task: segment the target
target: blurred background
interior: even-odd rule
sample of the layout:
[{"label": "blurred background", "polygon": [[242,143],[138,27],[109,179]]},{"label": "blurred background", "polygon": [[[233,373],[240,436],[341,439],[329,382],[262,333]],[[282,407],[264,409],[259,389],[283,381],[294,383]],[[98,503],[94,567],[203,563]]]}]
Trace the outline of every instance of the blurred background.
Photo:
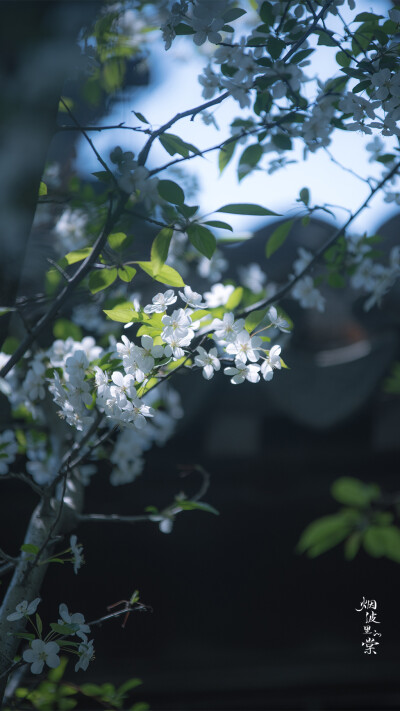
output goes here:
[{"label": "blurred background", "polygon": [[[191,496],[201,487],[198,472],[181,477],[185,467],[203,466],[212,480],[205,499],[221,513],[189,512],[178,517],[170,534],[164,535],[155,524],[84,524],[78,531],[87,563],[76,578],[68,566],[50,566],[42,592],[48,620],[56,618],[60,600],[92,620],[106,613],[107,606],[130,596],[137,587],[142,601],[153,611],[132,613],[124,630],[120,618],[103,625],[95,634],[96,659],[84,675],[75,675],[71,661],[65,677],[70,680],[120,683],[135,675],[144,682],[133,698],[148,701],[154,710],[213,709],[394,709],[399,707],[399,563],[360,551],[353,561],[345,561],[342,544],[313,559],[295,551],[301,534],[311,521],[339,510],[329,491],[334,481],[343,476],[379,483],[383,492],[396,493],[399,462],[399,396],[385,390],[385,382],[399,356],[399,288],[394,287],[381,306],[365,313],[362,299],[349,290],[325,290],[325,314],[301,310],[289,299],[281,304],[296,324],[292,338],[280,339],[289,370],[275,375],[273,382],[235,387],[223,375],[206,384],[200,374],[185,373],[176,383],[186,413],[170,443],[149,453],[144,474],[125,488],[108,486],[109,464],[103,461],[87,492],[86,512],[140,514],[148,504],[164,508],[180,490]],[[108,125],[126,121],[131,110],[142,112],[155,125],[202,100],[196,78],[204,62],[183,39],[165,60],[157,40],[141,51],[135,44],[121,74],[111,56],[99,68],[95,81],[87,66],[100,61],[89,41],[84,54],[76,54],[74,37],[95,20],[102,3],[21,3],[4,3],[2,38],[5,137],[0,167],[4,207],[0,261],[4,304],[22,298],[25,320],[34,323],[47,304],[41,297],[49,257],[58,258],[52,227],[64,210],[63,195],[75,185],[74,199],[85,202],[84,190],[98,190],[91,173],[99,169],[78,131],[55,131],[55,125],[72,125],[67,116],[57,112],[60,92],[69,100],[81,125]],[[306,185],[316,199],[355,208],[365,199],[366,187],[347,173],[346,182],[320,154],[274,174],[256,173],[241,183],[218,180],[215,160],[190,161],[185,179],[205,212],[228,202],[258,202],[283,213]],[[272,283],[288,273],[300,245],[314,252],[341,222],[343,214],[333,209],[337,222],[316,220],[298,230],[266,264],[263,245],[274,226],[241,217],[233,224],[238,232],[256,232],[252,241],[220,248],[230,266],[222,278],[236,278],[240,265],[258,262]],[[1,489],[0,540],[17,551],[36,500],[20,483],[6,480]],[[353,228],[381,234],[384,255],[398,242],[400,219],[390,205],[377,199]],[[45,166],[61,165],[57,202],[46,205],[45,220],[37,216],[30,231],[38,187]],[[363,597],[376,600],[381,636],[377,655],[363,654],[363,615],[356,611]],[[105,158],[116,143],[137,153],[139,143],[134,133],[105,131],[92,138]],[[351,152],[346,137],[336,150],[362,173],[373,174],[357,135],[351,134]],[[224,138],[224,133],[212,136],[198,120],[176,132],[202,148]],[[147,252],[155,232],[132,220],[138,254]],[[21,335],[21,323],[2,317],[3,335]],[[235,107],[229,104],[214,117],[222,126],[233,118]],[[151,168],[167,160],[158,148],[151,155]],[[18,14],[28,12],[29,29],[23,30]],[[89,295],[80,291],[65,314]],[[40,342],[45,346],[54,336],[48,332]],[[8,411],[3,402],[2,421],[7,423]]]}]

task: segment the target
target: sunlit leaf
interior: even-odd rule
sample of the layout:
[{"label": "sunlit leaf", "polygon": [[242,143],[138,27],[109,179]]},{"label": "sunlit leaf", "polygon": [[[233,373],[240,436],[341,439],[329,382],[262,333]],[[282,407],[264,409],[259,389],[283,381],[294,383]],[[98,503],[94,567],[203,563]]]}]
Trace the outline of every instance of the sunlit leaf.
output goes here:
[{"label": "sunlit leaf", "polygon": [[[165,262],[167,258],[170,244],[173,233],[173,229],[168,227],[162,229],[157,235],[152,243],[151,252],[151,262],[154,266],[155,273],[157,273]],[[171,181],[163,181],[167,183]]]},{"label": "sunlit leaf", "polygon": [[161,269],[155,272],[153,262],[138,262],[138,264],[142,270],[154,279],[159,282],[168,285],[176,287],[180,287],[185,286],[183,279],[177,271],[168,265],[164,264]]}]

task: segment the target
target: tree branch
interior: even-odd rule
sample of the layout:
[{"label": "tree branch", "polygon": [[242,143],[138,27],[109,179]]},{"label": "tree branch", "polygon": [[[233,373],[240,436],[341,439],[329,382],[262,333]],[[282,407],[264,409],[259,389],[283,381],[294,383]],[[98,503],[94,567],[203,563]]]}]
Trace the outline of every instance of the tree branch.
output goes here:
[{"label": "tree branch", "polygon": [[139,154],[138,159],[138,164],[143,166],[145,163],[149,154],[151,147],[154,141],[175,123],[188,116],[192,116],[192,121],[196,115],[202,111],[208,108],[219,104],[231,95],[229,92],[225,92],[218,97],[202,104],[197,107],[177,114],[171,119],[152,134]]},{"label": "tree branch", "polygon": [[34,341],[52,320],[58,311],[72,293],[76,287],[86,276],[95,262],[106,242],[107,238],[115,224],[121,215],[129,195],[124,193],[120,198],[114,213],[109,212],[102,232],[93,246],[91,253],[80,265],[68,283],[57,296],[47,313],[43,315],[32,330],[23,340],[16,350],[3,367],[0,372],[0,377],[4,377],[26,352]]}]

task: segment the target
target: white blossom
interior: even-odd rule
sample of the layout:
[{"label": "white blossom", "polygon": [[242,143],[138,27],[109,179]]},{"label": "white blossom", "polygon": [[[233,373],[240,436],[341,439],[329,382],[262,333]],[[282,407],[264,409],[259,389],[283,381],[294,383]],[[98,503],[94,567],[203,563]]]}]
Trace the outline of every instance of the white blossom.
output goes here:
[{"label": "white blossom", "polygon": [[238,272],[241,284],[247,288],[253,293],[257,294],[261,292],[265,285],[267,278],[266,274],[260,268],[259,264],[255,263],[251,263],[251,264],[244,266],[238,268]]},{"label": "white blossom", "polygon": [[22,602],[17,604],[14,612],[8,615],[6,619],[9,621],[16,621],[30,615],[34,614],[41,600],[42,599],[38,597],[29,603],[27,600],[23,600]]},{"label": "white blossom", "polygon": [[259,351],[262,346],[262,341],[260,337],[256,336],[251,337],[249,333],[245,330],[242,330],[233,341],[228,343],[226,347],[226,352],[236,356],[236,360],[241,360],[246,364],[247,360],[255,362],[259,359],[260,355]]},{"label": "white blossom", "polygon": [[45,643],[42,639],[34,639],[31,643],[30,649],[24,651],[23,655],[23,659],[31,665],[31,672],[34,674],[41,674],[45,663],[51,668],[55,668],[59,666],[60,662],[60,659],[58,655],[60,651],[59,645],[55,642],[49,642]]},{"label": "white blossom", "polygon": [[80,656],[78,661],[75,666],[75,673],[80,669],[86,671],[91,660],[93,659],[94,655],[93,640],[86,640],[81,643],[78,648],[78,652]]},{"label": "white blossom", "polygon": [[271,325],[277,328],[282,332],[286,333],[290,333],[289,323],[282,317],[278,315],[277,309],[273,306],[271,306],[268,312],[268,317],[270,321]]},{"label": "white blossom", "polygon": [[202,302],[202,298],[201,294],[193,291],[190,286],[184,286],[184,292],[178,291],[179,295],[184,302],[189,306],[194,309],[201,309],[206,307],[206,303]]},{"label": "white blossom", "polygon": [[313,279],[307,275],[298,281],[291,290],[291,294],[294,299],[298,300],[303,308],[314,308],[323,313],[325,306],[325,300],[319,291],[319,290],[314,287]]},{"label": "white blossom", "polygon": [[146,314],[155,313],[162,313],[166,310],[168,306],[176,302],[177,298],[172,289],[168,289],[164,294],[160,293],[156,294],[152,299],[152,304],[144,306],[144,311]]},{"label": "white blossom", "polygon": [[235,287],[229,284],[224,286],[222,283],[217,283],[212,286],[210,291],[204,292],[204,298],[206,302],[206,306],[209,308],[215,308],[226,304],[230,296],[233,292]]},{"label": "white blossom", "polygon": [[231,382],[234,384],[240,384],[247,380],[252,383],[257,383],[260,379],[260,366],[253,364],[247,364],[241,360],[237,359],[235,361],[235,367],[230,366],[224,369],[224,374],[231,376]]},{"label": "white blossom", "polygon": [[217,356],[217,349],[213,348],[208,352],[202,347],[198,345],[197,350],[199,355],[196,355],[194,359],[195,364],[203,368],[203,376],[206,380],[210,380],[213,376],[215,371],[219,371],[221,366],[219,360]]},{"label": "white blossom", "polygon": [[73,561],[74,573],[76,574],[84,562],[83,553],[83,548],[82,544],[77,543],[77,535],[71,535],[70,540],[70,544],[71,550],[73,557]]},{"label": "white blossom", "polygon": [[280,359],[281,347],[278,345],[274,345],[270,350],[266,358],[263,362],[261,366],[261,372],[264,380],[268,381],[272,379],[274,369],[281,369],[281,363]]},{"label": "white blossom", "polygon": [[61,618],[58,620],[58,624],[62,625],[65,624],[72,626],[75,628],[73,633],[67,633],[70,634],[75,634],[79,637],[85,641],[87,641],[86,633],[90,632],[90,627],[85,622],[84,615],[80,613],[76,613],[70,614],[67,606],[64,602],[59,605],[59,614]]}]

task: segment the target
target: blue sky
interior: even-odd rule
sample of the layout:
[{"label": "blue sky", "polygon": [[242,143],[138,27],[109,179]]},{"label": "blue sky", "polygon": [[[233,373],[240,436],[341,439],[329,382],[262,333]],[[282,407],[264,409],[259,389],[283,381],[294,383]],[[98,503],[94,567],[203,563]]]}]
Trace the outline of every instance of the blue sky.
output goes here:
[{"label": "blue sky", "polygon": [[[354,211],[369,193],[364,183],[332,163],[322,149],[304,161],[300,150],[291,152],[298,162],[270,175],[264,170],[256,171],[238,183],[235,167],[241,149],[221,177],[217,163],[217,151],[182,164],[187,172],[196,176],[200,187],[198,199],[202,212],[209,212],[229,202],[255,202],[280,213],[292,213],[298,209],[297,199],[300,188],[308,186],[314,203],[330,203]],[[142,112],[153,127],[157,127],[179,112],[204,102],[197,79],[208,59],[200,54],[188,39],[178,38],[166,53],[161,42],[156,41],[151,44],[149,62],[152,79],[148,87],[135,89],[132,95],[126,94],[113,105],[112,111],[101,123],[118,123],[124,120],[127,125],[139,125],[131,110]],[[198,115],[193,122],[186,118],[170,129],[184,139],[194,144],[201,150],[219,143],[231,134],[228,127],[234,116],[250,116],[250,110],[241,111],[234,100],[228,99],[212,111],[221,131],[205,125]],[[369,163],[365,145],[373,138],[353,132],[336,131],[334,139],[329,149],[340,162],[364,176],[380,176],[380,169]],[[107,159],[111,148],[118,144],[124,149],[137,153],[143,142],[138,134],[115,130],[92,136],[98,150]],[[385,218],[389,218],[395,211],[392,205],[383,202],[383,196],[376,196],[371,204],[353,224],[353,231],[373,231]],[[77,167],[82,173],[98,170],[98,163],[83,138],[78,147]],[[328,77],[332,67],[331,58],[334,54],[330,48],[318,47],[318,75],[322,78]],[[265,219],[249,218],[237,216],[229,220],[238,232],[255,229],[265,223]],[[154,142],[147,166],[152,168],[166,163],[170,158],[158,141]],[[375,0],[372,7],[375,12],[387,13],[390,5],[386,0]],[[339,226],[347,217],[348,213],[342,209],[334,209]],[[371,10],[371,3],[357,0],[357,11]]]}]

